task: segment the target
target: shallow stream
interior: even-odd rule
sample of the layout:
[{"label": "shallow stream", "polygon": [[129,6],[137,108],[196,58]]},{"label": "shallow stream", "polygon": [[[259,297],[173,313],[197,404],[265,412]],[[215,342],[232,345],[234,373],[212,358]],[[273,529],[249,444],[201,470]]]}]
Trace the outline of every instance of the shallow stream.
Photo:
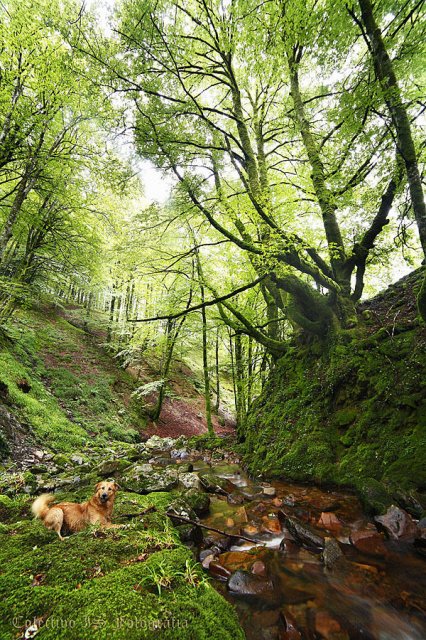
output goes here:
[{"label": "shallow stream", "polygon": [[[215,464],[210,468],[202,461],[194,461],[194,471],[208,470],[226,482],[224,495],[212,495],[209,515],[202,519],[203,524],[236,535],[233,539],[214,532],[208,533],[200,550],[200,559],[220,592],[235,605],[248,640],[349,640],[361,638],[369,640],[426,640],[426,597],[425,548],[412,543],[390,540],[378,529],[374,519],[365,515],[357,498],[352,494],[277,481],[272,483],[254,483],[238,465]],[[326,545],[326,551],[319,545],[305,542],[291,534],[287,524],[292,522],[306,528]],[[239,539],[239,534],[254,540],[250,541]]]}]

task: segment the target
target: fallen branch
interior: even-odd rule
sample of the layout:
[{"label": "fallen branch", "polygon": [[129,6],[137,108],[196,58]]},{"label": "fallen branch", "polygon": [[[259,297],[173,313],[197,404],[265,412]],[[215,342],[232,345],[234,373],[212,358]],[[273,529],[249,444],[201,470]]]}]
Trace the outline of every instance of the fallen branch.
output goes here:
[{"label": "fallen branch", "polygon": [[170,512],[166,512],[166,515],[170,517],[170,518],[174,518],[188,524],[191,524],[198,527],[224,535],[231,538],[241,539],[247,541],[259,544],[265,545],[266,543],[262,541],[255,538],[250,538],[246,536],[238,534],[232,534],[216,528],[205,525],[185,517],[174,514]]},{"label": "fallen branch", "polygon": [[137,513],[133,513],[121,514],[116,517],[121,518],[133,518],[142,516],[147,514],[151,512],[154,512],[158,509],[153,505],[150,506],[143,511]]}]

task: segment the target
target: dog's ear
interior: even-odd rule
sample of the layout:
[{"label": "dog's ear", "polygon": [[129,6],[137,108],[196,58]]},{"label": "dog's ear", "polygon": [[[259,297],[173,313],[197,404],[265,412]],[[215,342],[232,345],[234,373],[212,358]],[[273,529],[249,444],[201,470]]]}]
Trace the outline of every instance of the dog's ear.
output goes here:
[{"label": "dog's ear", "polygon": [[95,490],[98,491],[100,488],[101,483],[102,485],[102,481],[98,482],[95,486]]},{"label": "dog's ear", "polygon": [[114,483],[114,490],[116,491],[120,489],[121,489],[121,487],[115,480]]}]

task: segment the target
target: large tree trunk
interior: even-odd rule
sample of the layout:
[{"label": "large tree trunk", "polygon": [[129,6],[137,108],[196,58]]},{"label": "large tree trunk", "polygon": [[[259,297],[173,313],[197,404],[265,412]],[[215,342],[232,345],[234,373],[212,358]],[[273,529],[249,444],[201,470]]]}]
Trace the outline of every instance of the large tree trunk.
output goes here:
[{"label": "large tree trunk", "polygon": [[[370,46],[370,50],[376,74],[379,80],[384,99],[390,112],[397,139],[398,150],[404,161],[412,206],[418,229],[423,252],[426,259],[426,208],[416,153],[408,114],[402,99],[400,90],[391,59],[388,53],[379,28],[374,17],[371,0],[358,0],[361,11],[362,21]],[[424,320],[426,320],[426,278],[421,289],[418,300],[419,310]]]}]

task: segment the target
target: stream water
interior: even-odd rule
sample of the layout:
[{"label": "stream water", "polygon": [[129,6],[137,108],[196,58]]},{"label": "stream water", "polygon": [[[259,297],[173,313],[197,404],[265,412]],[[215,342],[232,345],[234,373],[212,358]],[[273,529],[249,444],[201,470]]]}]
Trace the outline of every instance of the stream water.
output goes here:
[{"label": "stream water", "polygon": [[[207,533],[200,551],[200,559],[208,572],[214,579],[214,585],[236,608],[248,640],[348,640],[360,638],[368,640],[426,640],[426,598],[425,549],[414,544],[388,540],[377,528],[373,519],[364,515],[356,495],[278,481],[271,484],[253,482],[238,465],[215,464],[211,467],[203,461],[194,461],[194,471],[211,471],[224,482],[227,495],[212,495],[210,513],[202,519],[203,524],[234,534],[237,538],[229,538],[218,533]],[[316,544],[304,543],[288,529],[295,522],[327,541],[325,553]],[[253,541],[243,540],[237,537],[242,534]]]}]

